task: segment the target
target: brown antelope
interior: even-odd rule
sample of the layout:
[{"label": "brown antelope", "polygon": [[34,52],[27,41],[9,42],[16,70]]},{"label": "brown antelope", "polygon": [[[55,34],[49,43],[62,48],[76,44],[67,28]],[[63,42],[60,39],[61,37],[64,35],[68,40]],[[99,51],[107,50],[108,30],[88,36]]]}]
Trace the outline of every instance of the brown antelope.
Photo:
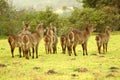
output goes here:
[{"label": "brown antelope", "polygon": [[28,54],[31,47],[33,46],[31,42],[30,35],[31,34],[22,34],[21,36],[21,40],[22,48],[21,46],[24,56],[27,58],[25,59],[29,59],[29,55]]},{"label": "brown antelope", "polygon": [[[72,33],[73,28],[71,26],[68,33],[69,34],[61,35],[60,40],[61,45],[62,49],[62,51],[65,55],[66,47],[68,48],[68,51],[71,51],[71,48],[69,47],[72,47],[72,43],[70,45],[70,40],[73,41],[74,37],[73,32]],[[68,38],[69,38],[69,39],[68,40]]]},{"label": "brown antelope", "polygon": [[38,47],[40,42],[43,37],[44,33],[44,26],[42,22],[41,24],[37,24],[39,25],[37,26],[35,32],[33,32],[30,36],[31,42],[33,46],[32,49],[33,49],[33,53],[32,58],[34,58],[34,49],[36,53],[36,58],[38,58]]},{"label": "brown antelope", "polygon": [[26,24],[23,20],[23,24],[24,26],[23,30],[18,33],[19,37],[20,36],[24,34],[31,34],[30,29],[30,23],[26,22]]},{"label": "brown antelope", "polygon": [[56,29],[57,30],[55,26],[51,26],[51,28],[53,31],[53,43],[52,47],[53,49],[53,53],[57,53],[57,46],[58,40],[57,33]]},{"label": "brown antelope", "polygon": [[[22,31],[19,32],[18,36],[20,36],[20,37],[27,34],[31,34],[30,29],[30,23],[28,22],[25,23],[23,20],[23,23],[24,27]],[[20,46],[19,48],[20,52],[21,52],[21,50]],[[30,57],[31,55],[30,51],[29,49]],[[23,56],[24,58],[24,54],[23,52]],[[20,53],[20,55],[21,57],[21,53]]]},{"label": "brown antelope", "polygon": [[53,49],[53,53],[57,53],[57,47],[58,39],[56,34],[54,32],[53,37],[53,43],[52,47]]},{"label": "brown antelope", "polygon": [[21,35],[24,34],[29,34],[31,32],[29,31],[28,30],[29,24],[27,23],[23,24],[25,25],[24,29],[17,35],[11,35],[8,37],[8,41],[10,46],[12,57],[14,57],[14,49],[17,47],[19,47],[20,58],[21,56],[21,45],[22,47],[21,43],[22,39],[21,41]]},{"label": "brown antelope", "polygon": [[105,33],[98,34],[95,39],[96,39],[96,41],[98,49],[99,55],[101,52],[101,48],[103,45],[103,52],[106,53],[107,51],[108,44],[110,36],[111,30],[111,29],[108,25],[105,30]]},{"label": "brown antelope", "polygon": [[53,30],[50,28],[48,28],[45,36],[44,39],[45,44],[45,48],[46,54],[52,53],[52,49],[53,41]]},{"label": "brown antelope", "polygon": [[61,35],[60,40],[61,45],[62,49],[62,53],[64,53],[65,55],[66,49],[67,37],[66,35]]},{"label": "brown antelope", "polygon": [[20,58],[21,56],[21,37],[17,35],[11,35],[8,37],[8,41],[10,46],[12,57],[14,57],[14,49],[17,47],[19,47]]},{"label": "brown antelope", "polygon": [[76,50],[76,46],[79,44],[81,44],[83,49],[83,54],[84,56],[86,52],[86,55],[88,55],[87,50],[87,44],[88,38],[89,38],[92,31],[93,31],[93,27],[92,24],[89,23],[85,29],[85,30],[82,31],[78,30],[73,30],[69,31],[67,38],[67,45],[69,56],[71,56],[72,50],[73,49],[75,57],[76,55],[77,57]]}]

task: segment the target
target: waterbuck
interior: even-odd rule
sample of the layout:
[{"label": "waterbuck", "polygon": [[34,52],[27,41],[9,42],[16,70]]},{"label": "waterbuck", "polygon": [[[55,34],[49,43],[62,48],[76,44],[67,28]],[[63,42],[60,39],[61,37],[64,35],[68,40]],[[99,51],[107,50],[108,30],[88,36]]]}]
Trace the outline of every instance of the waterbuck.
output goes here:
[{"label": "waterbuck", "polygon": [[32,58],[34,58],[34,49],[36,53],[36,58],[38,58],[38,47],[40,42],[44,35],[44,27],[43,23],[39,23],[41,24],[37,24],[39,25],[37,26],[35,31],[30,35],[31,42],[33,46],[32,49],[33,49],[33,53]]},{"label": "waterbuck", "polygon": [[10,46],[12,57],[14,57],[14,49],[17,47],[19,47],[20,58],[21,56],[21,37],[17,35],[10,35],[8,38],[8,42]]},{"label": "waterbuck", "polygon": [[26,59],[29,59],[29,55],[28,55],[30,48],[34,45],[31,43],[30,34],[24,34],[22,35],[21,36],[21,42],[22,46],[21,47],[24,55]]},{"label": "waterbuck", "polygon": [[50,28],[48,28],[45,36],[44,39],[45,44],[45,48],[46,54],[52,53],[52,49],[53,41],[53,30]]},{"label": "waterbuck", "polygon": [[72,50],[73,49],[75,57],[76,55],[77,57],[76,50],[76,46],[79,44],[81,44],[83,49],[83,55],[88,55],[87,50],[87,46],[88,38],[90,37],[91,33],[93,30],[93,26],[90,22],[85,29],[83,31],[77,30],[74,29],[69,32],[67,38],[67,45],[69,56],[71,56]]},{"label": "waterbuck", "polygon": [[66,35],[61,35],[60,40],[61,45],[62,49],[62,53],[64,53],[65,55],[66,49],[67,37]]},{"label": "waterbuck", "polygon": [[73,41],[74,37],[73,32],[72,33],[73,28],[71,27],[70,26],[68,33],[63,35],[61,35],[60,40],[61,45],[62,49],[62,53],[64,53],[65,55],[66,49],[67,46],[68,50],[68,51],[72,51],[70,49],[72,48],[69,48],[73,46],[70,46],[73,44],[71,43],[70,45],[70,41]]},{"label": "waterbuck", "polygon": [[12,35],[8,36],[8,42],[10,46],[12,57],[14,57],[14,49],[17,47],[19,47],[20,58],[21,56],[21,45],[22,47],[21,40],[22,42],[21,37],[21,35],[24,34],[30,34],[31,32],[29,30],[30,26],[29,28],[29,23],[24,23],[24,29],[21,31],[16,35]]},{"label": "waterbuck", "polygon": [[106,53],[107,51],[108,44],[110,36],[111,30],[111,29],[108,25],[105,30],[105,33],[101,33],[97,35],[95,39],[97,44],[99,55],[101,52],[101,48],[103,45],[103,53]]},{"label": "waterbuck", "polygon": [[53,31],[53,44],[52,45],[53,53],[57,53],[57,47],[58,39],[57,34],[57,30],[55,26],[51,26],[51,28]]},{"label": "waterbuck", "polygon": [[30,23],[28,22],[25,23],[23,20],[24,29],[23,27],[23,30],[18,33],[19,37],[20,36],[24,34],[31,34],[30,29]]}]

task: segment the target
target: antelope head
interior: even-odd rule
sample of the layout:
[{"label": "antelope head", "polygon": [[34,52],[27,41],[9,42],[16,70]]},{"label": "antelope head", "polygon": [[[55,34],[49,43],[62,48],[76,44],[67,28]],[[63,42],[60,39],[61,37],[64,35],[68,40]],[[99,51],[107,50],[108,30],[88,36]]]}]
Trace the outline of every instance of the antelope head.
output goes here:
[{"label": "antelope head", "polygon": [[23,20],[24,29],[26,30],[30,30],[30,22],[24,22]]}]

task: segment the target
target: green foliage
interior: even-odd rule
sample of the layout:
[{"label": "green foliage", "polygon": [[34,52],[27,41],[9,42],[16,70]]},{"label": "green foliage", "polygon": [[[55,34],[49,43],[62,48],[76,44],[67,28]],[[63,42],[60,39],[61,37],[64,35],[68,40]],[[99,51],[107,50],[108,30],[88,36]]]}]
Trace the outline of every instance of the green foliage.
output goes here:
[{"label": "green foliage", "polygon": [[73,23],[74,27],[79,28],[84,28],[88,22],[89,21],[91,21],[94,25],[95,28],[96,26],[96,31],[100,31],[98,32],[104,31],[105,26],[107,26],[107,25],[113,28],[113,30],[118,30],[119,29],[120,21],[120,15],[118,14],[111,14],[116,11],[112,10],[114,9],[110,10],[112,8],[108,7],[105,7],[101,10],[97,10],[94,8],[90,8],[78,9],[74,10],[74,11],[70,17],[69,20],[71,23],[72,25]]},{"label": "green foliage", "polygon": [[7,16],[3,16],[1,17],[2,21],[1,19],[0,24],[1,22],[0,27],[0,31],[1,35],[5,35],[14,34],[18,33],[23,27],[24,25],[22,23],[23,21],[28,22],[30,22],[31,30],[32,31],[35,29],[38,24],[42,22],[43,23],[44,23],[46,27],[49,27],[50,22],[51,23],[56,24],[57,18],[58,20],[58,15],[54,13],[53,12],[51,8],[47,8],[45,9],[47,10],[43,11],[32,12],[24,10],[19,11],[15,11],[11,10],[10,13],[9,12]]},{"label": "green foliage", "polygon": [[3,15],[5,15],[8,10],[9,10],[9,6],[7,2],[5,1],[7,0],[0,0],[0,16]]},{"label": "green foliage", "polygon": [[[42,11],[34,11],[23,10],[17,11],[13,9],[14,8],[9,6],[12,6],[7,4],[6,0],[0,0],[0,35],[7,35],[14,34],[18,33],[22,28],[23,30],[23,25],[22,23],[23,21],[28,22],[30,22],[31,30],[32,31],[36,28],[37,24],[41,23],[41,22],[45,24],[46,27],[49,27],[50,22],[51,23],[55,25],[57,27],[58,31],[58,35],[65,34],[66,34],[69,28],[69,27],[73,27],[79,29],[83,29],[89,21],[93,23],[96,28],[96,31],[102,32],[107,25],[113,28],[113,30],[120,30],[120,7],[119,0],[76,0],[80,2],[82,1],[85,8],[80,9],[78,8],[74,8],[74,10],[70,16],[68,14],[63,16],[60,16],[54,13],[51,7],[46,7],[46,10]],[[65,6],[63,6],[63,10],[66,10],[67,7]]]},{"label": "green foliage", "polygon": [[43,11],[39,14],[37,15],[39,16],[38,19],[38,20],[42,20],[40,21],[42,22],[47,26],[49,26],[50,23],[56,23],[54,22],[58,19],[58,15],[54,13],[53,12],[50,8],[47,8],[46,11]]},{"label": "green foliage", "polygon": [[92,14],[94,11],[94,9],[90,8],[85,8],[83,9],[76,9],[72,14],[69,19],[69,22],[70,20],[71,24],[73,24],[73,26],[77,28],[81,28],[85,27],[88,22],[91,21],[92,21]]},{"label": "green foliage", "polygon": [[56,26],[58,30],[57,29],[58,35],[66,34],[68,31],[69,27],[71,27],[71,23],[70,23],[68,18],[62,18],[64,17],[60,18],[56,21],[56,25],[58,26]]},{"label": "green foliage", "polygon": [[118,8],[120,8],[119,0],[82,0],[83,4],[83,7],[98,8],[102,8],[106,6],[110,6]]},{"label": "green foliage", "polygon": [[[96,27],[96,30],[99,31],[103,31],[105,26],[107,25],[113,28],[113,30],[120,30],[120,26],[119,28],[120,24],[120,7],[119,0],[82,0],[83,4],[83,11],[85,11],[84,7],[85,8],[89,8],[87,9],[92,8],[95,10],[89,14],[87,14],[90,19],[91,20],[93,21]],[[90,11],[88,10],[85,14]],[[79,19],[75,20],[78,21],[78,20]],[[79,1],[81,0],[76,0]],[[91,17],[90,15],[91,13]],[[83,19],[83,16],[82,17]]]},{"label": "green foliage", "polygon": [[[111,9],[110,12],[111,10],[116,12],[116,10],[118,14],[119,13],[120,15],[120,7],[119,0],[82,0],[83,4],[83,7],[87,7],[91,8],[102,9],[107,6],[111,8]],[[114,12],[113,11],[113,13],[114,13]]]},{"label": "green foliage", "polygon": [[88,7],[95,8],[96,6],[96,2],[97,4],[98,0],[82,0],[83,4],[84,2],[83,7]]}]

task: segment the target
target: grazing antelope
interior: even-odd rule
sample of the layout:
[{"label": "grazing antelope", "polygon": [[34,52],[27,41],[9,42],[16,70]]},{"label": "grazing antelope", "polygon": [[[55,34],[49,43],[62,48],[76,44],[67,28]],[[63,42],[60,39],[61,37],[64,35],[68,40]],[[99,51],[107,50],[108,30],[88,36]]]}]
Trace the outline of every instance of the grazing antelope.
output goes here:
[{"label": "grazing antelope", "polygon": [[32,58],[34,58],[34,49],[36,53],[36,58],[38,58],[38,47],[40,42],[43,37],[44,33],[44,26],[42,22],[41,24],[37,24],[39,25],[37,26],[35,31],[30,35],[31,42],[33,45],[32,50],[33,48],[33,53]]},{"label": "grazing antelope", "polygon": [[88,55],[87,50],[87,44],[88,38],[89,38],[92,31],[93,31],[93,27],[92,24],[89,23],[85,29],[85,30],[82,31],[78,30],[73,30],[69,31],[67,38],[67,45],[69,56],[71,56],[72,50],[73,49],[75,57],[76,55],[77,57],[76,50],[76,46],[79,44],[81,44],[83,49],[83,55],[86,55],[84,54]]},{"label": "grazing antelope", "polygon": [[46,54],[52,53],[52,49],[53,41],[53,30],[50,28],[48,28],[45,36],[44,39],[45,44],[45,48]]},{"label": "grazing antelope", "polygon": [[64,53],[65,55],[66,49],[67,37],[66,35],[61,35],[60,40],[61,45],[62,49],[62,53]]},{"label": "grazing antelope", "polygon": [[106,53],[107,51],[108,44],[111,32],[111,29],[108,25],[105,30],[105,33],[98,34],[95,39],[97,44],[99,55],[101,52],[101,48],[103,45],[103,52]]},{"label": "grazing antelope", "polygon": [[17,47],[19,47],[20,58],[21,56],[21,45],[22,47],[21,43],[22,39],[21,41],[21,35],[24,34],[30,34],[30,32],[28,28],[29,28],[29,25],[30,24],[26,23],[23,25],[25,26],[23,30],[16,35],[10,35],[8,38],[8,42],[10,46],[12,57],[14,57],[14,49]]}]

